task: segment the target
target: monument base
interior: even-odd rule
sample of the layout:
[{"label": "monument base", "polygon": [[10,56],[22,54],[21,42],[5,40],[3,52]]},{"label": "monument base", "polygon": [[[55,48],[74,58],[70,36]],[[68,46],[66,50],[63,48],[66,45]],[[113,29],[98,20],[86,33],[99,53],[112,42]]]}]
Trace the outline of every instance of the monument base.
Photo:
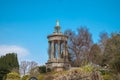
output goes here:
[{"label": "monument base", "polygon": [[69,62],[64,62],[60,61],[62,62],[50,62],[46,63],[46,70],[51,69],[49,70],[56,71],[61,71],[70,69],[71,66],[70,66]]}]

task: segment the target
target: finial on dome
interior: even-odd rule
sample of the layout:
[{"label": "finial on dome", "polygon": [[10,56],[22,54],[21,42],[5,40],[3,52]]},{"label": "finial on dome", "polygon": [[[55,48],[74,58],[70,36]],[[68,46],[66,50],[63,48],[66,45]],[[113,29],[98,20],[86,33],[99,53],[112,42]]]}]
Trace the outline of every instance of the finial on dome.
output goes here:
[{"label": "finial on dome", "polygon": [[56,24],[54,33],[61,33],[60,30],[59,20],[56,20]]},{"label": "finial on dome", "polygon": [[59,26],[59,20],[56,20],[56,26]]}]

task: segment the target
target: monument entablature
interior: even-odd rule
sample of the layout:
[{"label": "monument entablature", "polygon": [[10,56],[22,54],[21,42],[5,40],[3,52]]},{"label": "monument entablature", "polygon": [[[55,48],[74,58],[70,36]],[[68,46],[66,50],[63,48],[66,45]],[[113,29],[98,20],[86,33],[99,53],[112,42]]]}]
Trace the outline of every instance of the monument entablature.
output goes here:
[{"label": "monument entablature", "polygon": [[68,37],[63,35],[58,35],[60,36],[56,35],[49,35],[48,37],[48,41],[54,41],[58,40],[59,41],[67,41],[68,39]]}]

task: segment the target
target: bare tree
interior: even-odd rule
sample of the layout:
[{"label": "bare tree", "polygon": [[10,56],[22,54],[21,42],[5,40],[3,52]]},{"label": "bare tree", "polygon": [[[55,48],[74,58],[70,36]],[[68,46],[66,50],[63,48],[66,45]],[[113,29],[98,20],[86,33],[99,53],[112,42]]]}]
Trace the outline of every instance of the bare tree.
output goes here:
[{"label": "bare tree", "polygon": [[22,61],[20,65],[20,71],[22,75],[26,75],[26,73],[31,73],[32,69],[35,69],[33,68],[37,67],[37,63],[34,61]]},{"label": "bare tree", "polygon": [[30,75],[34,75],[39,72],[38,71],[37,65],[38,65],[35,61],[31,61],[30,63],[29,61],[29,73]]},{"label": "bare tree", "polygon": [[109,38],[108,33],[107,32],[104,32],[100,33],[99,37],[100,35],[100,42],[99,40],[100,46],[102,53],[104,53],[104,50],[107,43],[107,41]]},{"label": "bare tree", "polygon": [[33,69],[34,68],[38,65],[35,61],[31,61],[30,63],[29,61],[29,70]]},{"label": "bare tree", "polygon": [[78,28],[77,31],[78,32],[74,32],[71,30],[67,30],[65,31],[65,35],[69,36],[68,37],[68,50],[69,52],[72,56],[72,61],[73,59],[76,63],[76,66],[80,66],[81,63],[85,61],[86,61],[86,60],[88,56],[89,50],[90,52],[90,48],[92,44],[92,42],[91,35],[86,27],[80,27],[82,28]]},{"label": "bare tree", "polygon": [[39,74],[40,76],[39,67],[37,66],[33,68],[29,71],[30,76],[33,77],[31,76],[37,77]]},{"label": "bare tree", "polygon": [[22,61],[20,65],[20,70],[21,74],[26,75],[26,74],[28,70],[29,62],[27,61]]}]

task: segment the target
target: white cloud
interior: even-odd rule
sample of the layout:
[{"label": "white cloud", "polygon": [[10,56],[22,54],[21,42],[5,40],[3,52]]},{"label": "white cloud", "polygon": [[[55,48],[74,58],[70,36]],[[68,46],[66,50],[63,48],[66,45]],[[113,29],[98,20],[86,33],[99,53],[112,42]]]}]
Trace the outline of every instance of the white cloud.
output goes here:
[{"label": "white cloud", "polygon": [[23,59],[25,56],[29,55],[29,51],[26,49],[22,47],[14,45],[0,45],[0,56],[4,55],[8,53],[17,53],[19,60]]}]

